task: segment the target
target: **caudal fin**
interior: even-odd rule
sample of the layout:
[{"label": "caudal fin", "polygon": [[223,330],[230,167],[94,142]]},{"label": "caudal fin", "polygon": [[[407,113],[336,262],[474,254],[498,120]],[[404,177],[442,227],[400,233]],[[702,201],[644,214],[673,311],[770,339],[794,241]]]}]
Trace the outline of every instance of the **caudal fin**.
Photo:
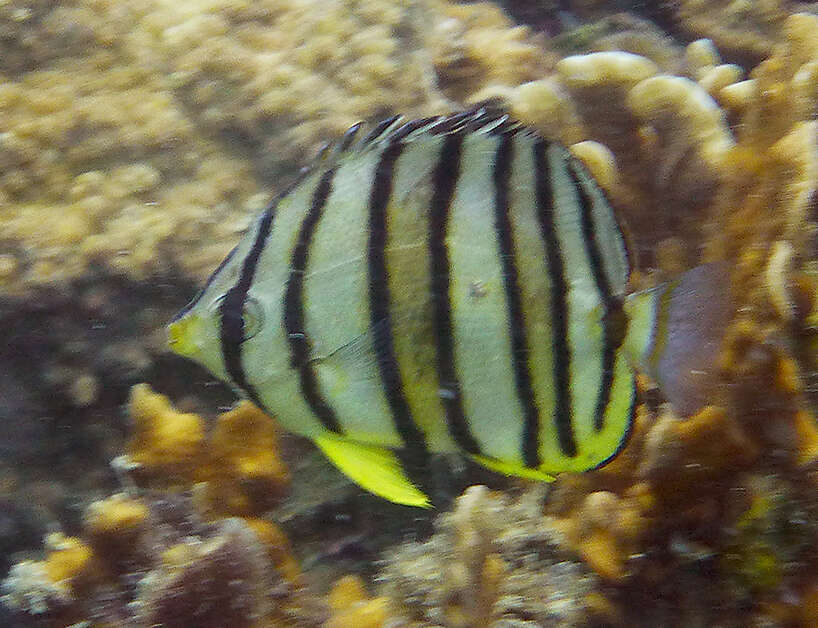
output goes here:
[{"label": "caudal fin", "polygon": [[629,312],[630,324],[626,345],[635,364],[658,384],[664,396],[680,414],[689,415],[710,401],[714,390],[716,361],[724,333],[733,313],[734,307],[730,292],[728,267],[721,263],[711,263],[694,268],[672,281],[653,289],[631,295],[626,306]]}]

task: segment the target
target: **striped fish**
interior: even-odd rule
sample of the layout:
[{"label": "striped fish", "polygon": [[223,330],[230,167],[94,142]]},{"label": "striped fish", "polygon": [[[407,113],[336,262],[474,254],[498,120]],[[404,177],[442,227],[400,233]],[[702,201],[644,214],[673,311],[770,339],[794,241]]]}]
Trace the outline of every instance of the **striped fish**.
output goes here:
[{"label": "striped fish", "polygon": [[334,464],[365,489],[398,503],[428,507],[428,496],[411,481],[394,450],[404,449],[423,462],[433,452],[460,451],[495,471],[546,481],[561,472],[578,472],[602,466],[621,449],[631,429],[636,401],[635,370],[639,366],[668,386],[669,398],[684,407],[700,403],[705,380],[697,366],[712,359],[721,309],[707,306],[708,298],[722,290],[718,273],[705,266],[674,283],[628,298],[629,261],[623,232],[608,201],[588,171],[568,151],[496,111],[480,108],[455,115],[411,121],[391,117],[362,138],[357,124],[263,212],[195,298],[169,325],[170,349],[199,362],[277,419],[286,429],[312,439]]}]

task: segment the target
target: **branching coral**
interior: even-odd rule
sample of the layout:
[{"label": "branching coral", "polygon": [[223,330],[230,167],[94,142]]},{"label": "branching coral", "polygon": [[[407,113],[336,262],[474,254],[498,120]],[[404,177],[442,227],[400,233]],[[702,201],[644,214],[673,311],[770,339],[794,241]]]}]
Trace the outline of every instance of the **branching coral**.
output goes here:
[{"label": "branching coral", "polygon": [[[288,471],[278,457],[278,445],[272,420],[250,404],[242,404],[220,416],[210,434],[198,415],[176,411],[165,397],[142,385],[133,388],[129,408],[136,430],[125,454],[116,460],[114,466],[142,485],[163,491],[140,497],[119,494],[91,504],[85,511],[82,538],[51,535],[48,539],[48,555],[42,562],[25,561],[14,566],[4,585],[6,604],[39,625],[54,626],[87,620],[120,625],[146,626],[225,625],[249,626],[264,618],[266,625],[281,625],[292,610],[288,607],[301,583],[300,569],[284,533],[269,521],[256,516],[279,500],[289,481]],[[194,493],[190,501],[180,490]]]},{"label": "branching coral", "polygon": [[203,521],[189,503],[180,497],[136,499],[119,494],[91,505],[86,513],[85,540],[54,534],[48,538],[48,554],[43,562],[26,561],[16,564],[3,584],[4,603],[16,612],[19,621],[38,626],[63,626],[84,621],[97,625],[148,626],[281,626],[301,622],[316,626],[321,616],[288,575],[286,563],[281,571],[281,539],[269,533],[270,523],[229,518],[210,524]]},{"label": "branching coral", "polygon": [[463,626],[483,625],[500,626],[525,620],[541,626],[565,626],[584,625],[596,612],[596,602],[589,598],[596,580],[576,560],[576,556],[564,549],[560,533],[549,521],[542,519],[537,492],[528,495],[526,499],[513,503],[481,486],[470,487],[459,499],[453,511],[438,520],[436,533],[425,544],[407,544],[389,557],[382,577],[384,593],[395,603],[399,612],[424,625]]},{"label": "branching coral", "polygon": [[[786,501],[797,511],[813,512],[814,465],[818,435],[808,383],[816,366],[812,336],[817,302],[813,266],[814,202],[818,180],[814,85],[816,16],[797,14],[777,22],[775,53],[752,71],[747,81],[738,67],[723,63],[712,42],[697,41],[686,48],[686,78],[637,70],[650,62],[619,54],[615,56],[586,55],[560,61],[556,79],[520,87],[507,97],[515,111],[558,137],[561,129],[609,147],[614,176],[600,178],[612,198],[620,205],[641,246],[657,253],[642,259],[668,272],[679,271],[703,260],[727,260],[739,311],[726,332],[718,366],[720,383],[707,406],[685,421],[668,410],[640,409],[634,438],[620,457],[599,473],[561,480],[546,509],[569,544],[607,581],[619,583],[623,597],[633,603],[641,586],[655,588],[653,608],[661,618],[661,605],[675,594],[657,584],[657,571],[683,580],[689,576],[686,565],[708,565],[729,546],[739,559],[714,563],[720,587],[711,589],[726,614],[738,614],[752,591],[766,599],[768,616],[806,622],[814,578],[787,558],[778,545],[759,539],[777,525],[798,537],[815,539],[813,529],[756,514],[761,503]],[[553,109],[553,94],[562,94],[561,118],[573,121],[556,131],[538,119],[537,102],[526,100],[526,94],[548,94],[543,110]],[[783,582],[805,600],[802,606],[776,602],[772,582]],[[716,621],[707,609],[689,603],[686,612]],[[574,151],[598,170],[600,161],[579,146]],[[721,586],[726,581],[743,582],[743,591]],[[736,550],[733,525],[743,532]]]},{"label": "branching coral", "polygon": [[23,295],[34,286],[78,278],[96,264],[110,273],[138,280],[154,274],[176,272],[199,280],[218,263],[253,212],[324,143],[352,124],[398,111],[410,115],[437,113],[459,106],[454,102],[488,85],[515,85],[544,74],[552,61],[524,27],[514,27],[501,11],[489,4],[453,5],[441,0],[425,0],[406,7],[384,0],[330,2],[316,12],[310,3],[144,0],[126,4],[110,1],[79,0],[58,8],[47,2],[9,2],[0,9],[0,34],[10,46],[0,65],[10,76],[0,76],[0,203],[4,204],[0,225],[7,248],[0,261],[0,286]]},{"label": "branching coral", "polygon": [[778,38],[780,29],[789,12],[788,7],[790,3],[783,0],[761,0],[754,2],[748,2],[725,0],[680,0],[676,11],[681,27],[689,33],[710,38],[714,41],[719,49],[746,63],[760,60],[770,54]]},{"label": "branching coral", "polygon": [[289,483],[288,469],[279,458],[277,438],[272,420],[247,401],[220,415],[211,434],[206,436],[203,420],[197,415],[175,411],[166,397],[153,392],[145,385],[138,385],[132,391],[129,407],[135,429],[126,454],[115,461],[116,466],[129,472],[140,482],[152,486],[174,486],[188,489],[194,487],[201,506],[215,514],[256,515],[270,508],[284,493]]}]

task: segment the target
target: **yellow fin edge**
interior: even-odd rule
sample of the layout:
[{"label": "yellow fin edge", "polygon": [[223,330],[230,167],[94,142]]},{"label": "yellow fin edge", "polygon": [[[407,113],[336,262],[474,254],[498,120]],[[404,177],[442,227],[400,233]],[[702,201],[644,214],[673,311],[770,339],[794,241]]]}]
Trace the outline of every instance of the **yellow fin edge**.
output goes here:
[{"label": "yellow fin edge", "polygon": [[406,475],[397,456],[387,448],[350,441],[334,435],[323,435],[314,439],[315,444],[336,467],[361,487],[372,493],[395,503],[416,507],[431,508],[432,504],[424,493],[418,489]]},{"label": "yellow fin edge", "polygon": [[493,471],[504,474],[542,482],[553,482],[556,478],[555,476],[544,472],[538,469],[529,468],[515,463],[505,462],[484,456],[476,455],[470,457],[479,464]]}]

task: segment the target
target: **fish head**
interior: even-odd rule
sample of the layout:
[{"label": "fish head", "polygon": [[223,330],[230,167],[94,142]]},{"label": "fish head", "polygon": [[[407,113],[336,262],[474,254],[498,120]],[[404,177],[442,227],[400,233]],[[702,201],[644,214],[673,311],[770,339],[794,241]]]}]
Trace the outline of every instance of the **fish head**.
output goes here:
[{"label": "fish head", "polygon": [[225,310],[225,304],[238,278],[241,268],[241,262],[235,248],[214,272],[196,297],[175,315],[167,327],[167,338],[168,348],[175,353],[198,363],[222,380],[228,381],[222,346],[222,322]]}]

